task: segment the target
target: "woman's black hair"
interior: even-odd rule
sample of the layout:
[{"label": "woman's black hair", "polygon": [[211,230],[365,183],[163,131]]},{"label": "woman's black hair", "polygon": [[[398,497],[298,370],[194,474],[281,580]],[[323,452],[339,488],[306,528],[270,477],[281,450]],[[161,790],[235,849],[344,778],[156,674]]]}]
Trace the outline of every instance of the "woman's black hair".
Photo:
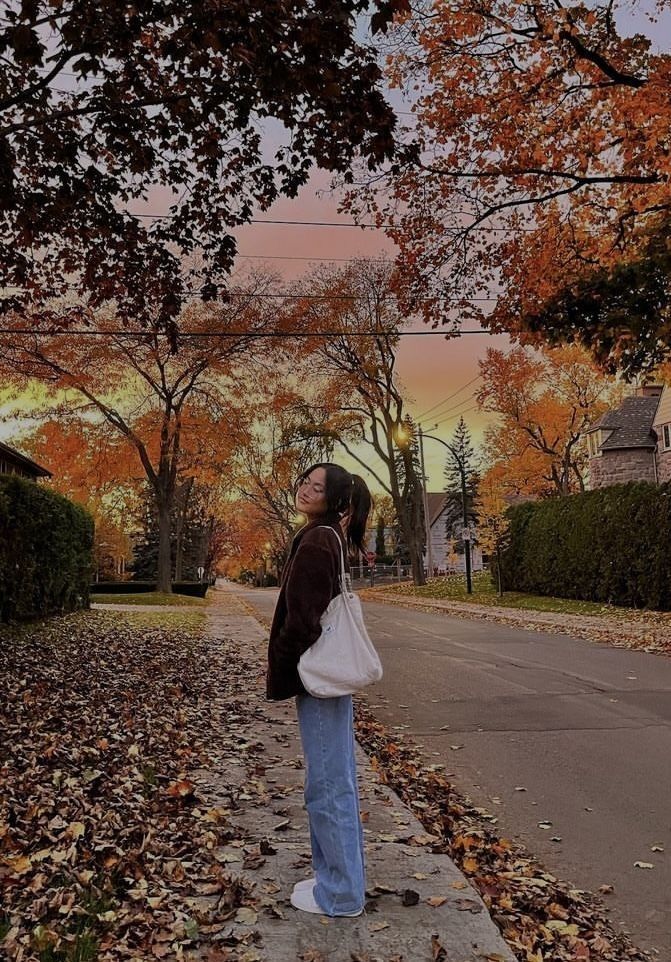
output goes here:
[{"label": "woman's black hair", "polygon": [[339,521],[341,516],[346,512],[350,514],[347,530],[347,542],[350,552],[355,548],[362,552],[366,550],[364,539],[366,524],[372,505],[372,498],[365,481],[359,476],[351,473],[337,464],[327,462],[314,464],[300,475],[296,483],[296,489],[315,469],[323,468],[326,474],[325,493],[327,505],[324,520]]}]

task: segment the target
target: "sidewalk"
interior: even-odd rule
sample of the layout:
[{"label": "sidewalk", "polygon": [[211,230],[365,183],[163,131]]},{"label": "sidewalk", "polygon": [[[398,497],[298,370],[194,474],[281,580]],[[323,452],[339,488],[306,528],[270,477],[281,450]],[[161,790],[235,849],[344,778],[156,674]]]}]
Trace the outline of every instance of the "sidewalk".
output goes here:
[{"label": "sidewalk", "polygon": [[440,612],[458,617],[496,622],[526,629],[559,634],[567,634],[593,641],[660,654],[671,653],[671,614],[667,612],[640,612],[637,617],[586,615],[511,608],[499,605],[486,605],[440,599],[399,595],[376,588],[365,588],[360,593],[362,600],[384,603],[408,608]]},{"label": "sidewalk", "polygon": [[263,698],[267,633],[230,588],[211,593],[215,603],[207,609],[210,636],[223,644],[232,641],[243,659],[258,665],[258,683],[242,693],[239,704],[254,721],[253,743],[246,734],[248,723],[235,730],[239,719],[221,704],[221,716],[214,707],[213,731],[227,731],[226,741],[240,740],[238,760],[217,778],[216,764],[194,774],[200,797],[230,815],[226,822],[240,833],[216,857],[254,893],[258,909],[240,909],[230,921],[231,944],[247,945],[246,953],[234,956],[244,962],[434,962],[514,962],[514,956],[506,946],[478,894],[446,855],[431,853],[431,838],[397,796],[378,781],[364,752],[357,750],[367,861],[367,911],[358,919],[335,919],[298,913],[288,902],[294,882],[311,875],[309,838],[302,794],[302,761],[293,700],[269,703]]}]

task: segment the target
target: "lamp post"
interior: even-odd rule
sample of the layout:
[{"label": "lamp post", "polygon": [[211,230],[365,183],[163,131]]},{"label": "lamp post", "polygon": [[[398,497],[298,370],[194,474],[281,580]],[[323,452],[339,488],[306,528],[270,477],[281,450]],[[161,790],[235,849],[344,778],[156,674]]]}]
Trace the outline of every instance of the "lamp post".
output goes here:
[{"label": "lamp post", "polygon": [[[466,475],[466,466],[458,451],[449,443],[438,437],[423,433],[420,426],[419,431],[421,451],[421,437],[436,441],[448,449],[456,462],[460,476],[461,488],[462,512],[463,527],[462,536],[464,547],[466,582],[467,593],[472,594],[472,588],[471,543],[470,544],[471,532],[469,526]],[[422,458],[422,472],[423,470],[423,456]]]}]

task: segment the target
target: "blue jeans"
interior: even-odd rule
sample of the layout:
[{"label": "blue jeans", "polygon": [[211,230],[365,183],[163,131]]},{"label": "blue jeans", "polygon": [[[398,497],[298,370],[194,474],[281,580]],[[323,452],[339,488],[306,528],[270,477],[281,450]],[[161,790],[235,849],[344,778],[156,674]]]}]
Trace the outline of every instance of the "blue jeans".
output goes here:
[{"label": "blue jeans", "polygon": [[296,699],[298,718],[305,763],[305,777],[304,792],[309,821],[313,867],[316,879],[314,899],[327,915],[357,911],[363,907],[365,899],[365,875],[363,837],[356,772],[352,700],[351,695],[322,699],[307,695],[298,695]]}]

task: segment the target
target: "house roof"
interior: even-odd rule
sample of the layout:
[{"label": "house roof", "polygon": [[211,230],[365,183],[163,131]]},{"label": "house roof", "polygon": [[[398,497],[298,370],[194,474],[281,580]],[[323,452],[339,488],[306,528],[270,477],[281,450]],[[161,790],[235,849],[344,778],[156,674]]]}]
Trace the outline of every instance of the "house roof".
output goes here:
[{"label": "house roof", "polygon": [[37,477],[51,477],[52,473],[47,469],[38,464],[16,450],[0,441],[0,454],[16,464],[21,466],[33,475]]},{"label": "house roof", "polygon": [[445,492],[427,492],[428,508],[429,522],[431,527],[436,522],[444,508],[447,499]]},{"label": "house roof", "polygon": [[659,397],[635,396],[625,398],[619,408],[606,412],[590,429],[589,433],[598,430],[610,432],[600,446],[602,451],[637,448],[656,448],[656,434],[651,430],[659,402]]}]

